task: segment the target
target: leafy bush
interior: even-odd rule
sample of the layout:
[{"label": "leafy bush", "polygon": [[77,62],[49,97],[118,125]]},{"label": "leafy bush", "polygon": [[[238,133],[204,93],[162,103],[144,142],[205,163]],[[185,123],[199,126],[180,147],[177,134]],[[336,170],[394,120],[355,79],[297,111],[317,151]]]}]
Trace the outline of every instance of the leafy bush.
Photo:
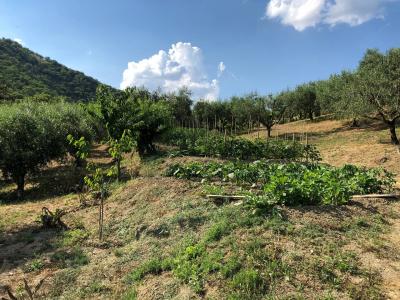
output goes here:
[{"label": "leafy bush", "polygon": [[244,160],[250,160],[266,158],[271,159],[294,160],[303,160],[316,161],[320,160],[320,154],[313,145],[304,145],[295,141],[280,141],[264,140],[258,139],[254,141],[236,137],[228,137],[214,131],[210,132],[203,129],[192,129],[178,128],[168,132],[161,141],[170,145],[179,147],[179,153],[184,155],[207,156],[229,158]]},{"label": "leafy bush", "polygon": [[382,169],[367,169],[349,165],[339,168],[324,165],[293,163],[285,164],[269,163],[265,160],[250,163],[237,162],[219,163],[192,163],[185,165],[177,164],[170,167],[167,171],[167,176],[173,176],[179,178],[191,179],[195,178],[211,180],[218,180],[234,182],[246,187],[261,187],[257,193],[251,192],[247,200],[246,204],[253,209],[262,211],[268,210],[275,205],[292,205],[343,204],[347,203],[352,195],[361,194],[377,193],[389,190],[394,186],[394,175]]}]

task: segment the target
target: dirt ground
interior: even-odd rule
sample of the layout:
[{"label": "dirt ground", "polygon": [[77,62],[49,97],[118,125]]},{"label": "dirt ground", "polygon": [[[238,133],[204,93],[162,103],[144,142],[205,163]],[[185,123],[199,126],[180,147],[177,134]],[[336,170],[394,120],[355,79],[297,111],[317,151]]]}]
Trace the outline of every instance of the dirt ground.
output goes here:
[{"label": "dirt ground", "polygon": [[[82,198],[73,191],[61,188],[54,194],[54,182],[63,182],[75,172],[71,166],[54,164],[42,174],[44,179],[29,183],[27,193],[33,200],[17,203],[8,198],[5,204],[0,205],[0,286],[8,285],[19,299],[27,299],[23,279],[33,288],[42,278],[46,278],[35,299],[120,299],[129,292],[130,285],[126,283],[126,276],[147,260],[160,255],[169,255],[187,239],[204,235],[225,209],[205,200],[201,183],[163,177],[163,173],[169,165],[197,160],[206,162],[211,159],[180,157],[176,158],[156,157],[141,162],[134,158],[126,163],[127,176],[122,183],[113,186],[112,195],[105,204],[105,241],[98,242],[97,222],[98,204],[90,201],[82,206]],[[228,253],[232,243],[239,248],[255,241],[266,241],[265,250],[279,252],[279,259],[293,270],[275,288],[279,293],[292,299],[400,299],[400,202],[371,199],[354,201],[348,205],[339,207],[318,207],[284,208],[282,223],[263,223],[248,229],[237,229],[222,239],[219,244],[211,244],[210,251],[219,247]],[[308,141],[317,145],[325,162],[335,165],[350,163],[372,167],[381,166],[400,174],[400,155],[394,147],[388,143],[388,132],[369,123],[358,129],[350,129],[346,123],[328,120],[316,123],[299,122],[277,126],[272,135],[286,136],[307,132]],[[183,284],[173,276],[171,271],[155,275],[150,275],[136,286],[135,293],[125,299],[226,299],[226,281],[214,275],[206,282],[204,294],[195,294],[188,284]],[[43,207],[53,210],[60,208],[71,211],[63,220],[72,229],[63,233],[58,230],[44,230],[37,221]],[[321,281],[319,271],[334,263],[340,270],[355,269],[341,278],[341,283]],[[100,164],[109,164],[105,146],[98,146],[90,158]],[[0,183],[0,195],[5,196],[13,186],[9,183]],[[4,289],[0,289],[0,297],[8,297]],[[255,132],[252,137],[263,134]]]}]

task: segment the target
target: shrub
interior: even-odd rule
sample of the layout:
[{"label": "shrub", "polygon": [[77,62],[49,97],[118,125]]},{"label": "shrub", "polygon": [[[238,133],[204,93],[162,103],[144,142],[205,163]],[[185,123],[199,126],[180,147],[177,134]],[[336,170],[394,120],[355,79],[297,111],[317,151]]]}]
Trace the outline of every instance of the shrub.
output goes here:
[{"label": "shrub", "polygon": [[267,158],[270,159],[293,160],[303,160],[316,161],[320,160],[320,154],[313,145],[304,145],[295,141],[280,141],[264,140],[258,139],[254,141],[242,138],[225,136],[215,131],[209,132],[203,129],[192,129],[178,128],[168,132],[161,141],[169,145],[176,146],[180,149],[179,154],[199,156],[207,156],[229,158],[244,160],[251,160]]}]

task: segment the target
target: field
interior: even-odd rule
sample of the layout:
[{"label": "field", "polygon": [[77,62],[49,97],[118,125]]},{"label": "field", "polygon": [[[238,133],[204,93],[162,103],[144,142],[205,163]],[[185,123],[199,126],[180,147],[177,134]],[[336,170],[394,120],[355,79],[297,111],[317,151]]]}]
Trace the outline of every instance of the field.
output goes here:
[{"label": "field", "polygon": [[[398,185],[400,182],[400,165],[398,161],[400,153],[390,142],[388,138],[388,130],[379,124],[369,122],[361,124],[360,128],[351,128],[349,122],[332,120],[327,120],[319,122],[300,121],[276,126],[273,131],[273,138],[277,135],[282,138],[286,134],[290,140],[292,133],[299,134],[308,133],[309,142],[316,145],[320,151],[324,162],[336,166],[340,166],[346,164],[352,164],[370,167],[383,167],[398,174],[397,179]],[[254,138],[258,136],[265,136],[265,132],[255,132],[246,136]]]},{"label": "field", "polygon": [[[260,216],[251,212],[239,202],[217,203],[205,198],[206,194],[220,190],[222,185],[227,190],[233,189],[229,183],[216,184],[164,176],[167,168],[178,163],[202,162],[221,162],[221,159],[192,157],[171,157],[161,154],[141,160],[128,156],[123,165],[127,170],[122,182],[113,184],[111,197],[105,201],[105,240],[99,243],[97,230],[98,206],[89,197],[85,199],[71,190],[79,176],[71,162],[55,163],[44,169],[40,179],[32,179],[27,186],[26,196],[29,201],[17,202],[8,199],[8,192],[15,187],[9,183],[1,183],[0,196],[6,200],[0,206],[0,284],[9,285],[19,300],[26,296],[23,279],[32,287],[44,279],[34,299],[400,299],[400,202],[379,199],[355,200],[344,206],[311,206],[289,207],[273,210],[267,215]],[[324,162],[338,167],[347,163],[371,167],[382,166],[400,175],[399,153],[387,140],[387,131],[374,124],[364,124],[358,129],[349,128],[345,122],[327,120],[318,122],[297,122],[276,126],[271,134],[281,136],[307,132],[309,143],[315,144],[320,151]],[[62,218],[70,229],[66,231],[43,229],[37,221],[43,207],[51,209],[62,208],[70,212]],[[97,145],[91,153],[89,160],[99,165],[108,165],[111,161],[104,145]],[[262,137],[265,132],[252,132],[247,138]],[[4,291],[0,291],[0,296],[7,297]]]}]

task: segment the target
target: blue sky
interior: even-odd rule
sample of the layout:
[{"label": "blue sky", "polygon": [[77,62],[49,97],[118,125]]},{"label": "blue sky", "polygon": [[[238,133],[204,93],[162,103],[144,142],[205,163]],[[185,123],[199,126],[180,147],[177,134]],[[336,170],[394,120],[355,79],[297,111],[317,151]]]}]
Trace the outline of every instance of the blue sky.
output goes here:
[{"label": "blue sky", "polygon": [[388,0],[185,0],[140,0],[134,1],[70,0],[66,1],[44,0],[0,0],[0,36],[21,40],[26,47],[114,86],[144,85],[155,89],[157,85],[168,92],[186,84],[193,89],[196,97],[223,98],[255,91],[262,93],[274,93],[307,81],[327,78],[332,73],[345,69],[355,68],[367,48],[377,48],[383,51],[400,45],[400,2]]}]

